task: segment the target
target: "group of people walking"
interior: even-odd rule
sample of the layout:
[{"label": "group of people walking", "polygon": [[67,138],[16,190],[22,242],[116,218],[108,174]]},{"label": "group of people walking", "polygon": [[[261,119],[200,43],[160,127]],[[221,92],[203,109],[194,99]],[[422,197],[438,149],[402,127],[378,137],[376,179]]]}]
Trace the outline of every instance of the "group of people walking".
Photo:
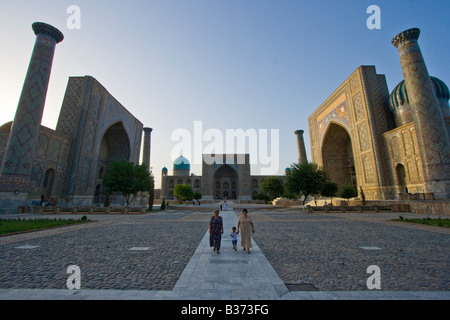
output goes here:
[{"label": "group of people walking", "polygon": [[[254,225],[252,219],[248,215],[247,209],[243,209],[241,215],[238,220],[237,228],[233,226],[230,236],[232,239],[233,249],[237,251],[237,236],[240,235],[241,237],[241,245],[244,251],[246,250],[250,255],[250,248],[252,248],[251,240],[251,236],[255,231]],[[224,233],[223,224],[223,218],[219,215],[220,211],[215,209],[214,216],[211,217],[209,226],[210,240],[210,247],[213,247],[215,252],[219,254],[220,253],[222,234]]]}]

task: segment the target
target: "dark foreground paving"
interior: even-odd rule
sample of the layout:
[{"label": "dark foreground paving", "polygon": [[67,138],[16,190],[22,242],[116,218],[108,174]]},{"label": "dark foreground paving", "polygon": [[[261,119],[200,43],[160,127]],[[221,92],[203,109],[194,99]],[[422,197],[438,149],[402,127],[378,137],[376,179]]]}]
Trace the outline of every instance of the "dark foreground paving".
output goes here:
[{"label": "dark foreground paving", "polygon": [[[108,223],[97,226],[44,237],[0,245],[0,288],[22,288],[67,289],[66,282],[69,276],[66,272],[69,265],[80,266],[83,289],[128,289],[151,290],[171,290],[203,237],[207,228],[207,223],[197,219],[189,218],[188,214],[161,214],[155,215],[147,214],[142,216],[116,216]],[[27,249],[16,248],[26,245],[39,247]],[[90,215],[90,219],[104,218]]]},{"label": "dark foreground paving", "polygon": [[371,275],[366,270],[371,265],[376,265],[380,268],[381,290],[400,291],[450,291],[450,238],[448,229],[431,227],[425,227],[403,223],[389,222],[393,217],[398,218],[398,214],[315,214],[299,212],[266,212],[251,212],[257,230],[254,239],[285,284],[298,284],[287,287],[298,288],[299,290],[346,291],[368,290],[366,282]]}]

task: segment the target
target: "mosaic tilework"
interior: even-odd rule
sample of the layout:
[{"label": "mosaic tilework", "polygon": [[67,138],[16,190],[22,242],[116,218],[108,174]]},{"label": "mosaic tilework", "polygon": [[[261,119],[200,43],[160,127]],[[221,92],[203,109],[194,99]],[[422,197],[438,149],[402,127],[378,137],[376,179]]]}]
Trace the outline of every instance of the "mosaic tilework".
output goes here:
[{"label": "mosaic tilework", "polygon": [[424,171],[424,177],[425,181],[443,180],[450,180],[450,145],[447,131],[440,108],[433,90],[432,84],[417,41],[418,36],[414,39],[408,38],[402,43],[398,43],[401,64],[405,80],[405,84],[409,97],[419,147],[422,152],[422,159]]},{"label": "mosaic tilework", "polygon": [[38,136],[48,85],[52,63],[56,42],[52,37],[46,34],[38,34],[36,40],[25,81],[22,90],[6,150],[4,162],[1,169],[0,191],[11,191],[17,189],[25,191],[29,188],[32,165],[38,140]]},{"label": "mosaic tilework", "polygon": [[348,110],[346,101],[345,100],[336,107],[322,119],[320,121],[318,124],[319,132],[319,140],[321,141],[326,130],[327,129],[330,122],[332,120],[341,124],[348,130],[350,129],[350,119],[348,114]]}]

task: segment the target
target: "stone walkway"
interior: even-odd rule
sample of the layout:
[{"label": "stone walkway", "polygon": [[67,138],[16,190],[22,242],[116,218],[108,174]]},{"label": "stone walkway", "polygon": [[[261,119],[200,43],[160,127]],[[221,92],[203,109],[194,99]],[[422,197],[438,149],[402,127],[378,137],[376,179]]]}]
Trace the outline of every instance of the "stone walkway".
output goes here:
[{"label": "stone walkway", "polygon": [[[252,241],[253,247],[250,255],[243,251],[238,240],[238,251],[232,250],[230,234],[232,226],[237,226],[237,217],[233,210],[220,212],[225,222],[221,253],[217,254],[209,246],[209,234],[206,227],[211,214],[151,214],[140,216],[128,216],[126,220],[113,217],[102,217],[95,228],[94,224],[85,230],[69,230],[64,234],[61,229],[53,237],[46,233],[39,238],[25,240],[15,239],[19,242],[0,245],[0,294],[0,300],[31,299],[66,300],[101,300],[105,299],[124,300],[130,299],[167,300],[240,300],[244,299],[259,300],[285,300],[376,299],[413,300],[417,299],[450,300],[450,291],[425,291],[419,290],[399,291],[380,290],[318,291],[290,291],[275,270],[283,270],[283,264],[275,263],[273,267],[261,250],[257,243],[263,243],[269,256],[273,254],[269,245],[275,238],[269,233],[275,230],[281,219],[288,217],[291,221],[284,221],[283,226],[290,225],[308,227],[307,219],[324,219],[321,215],[300,216],[301,224],[291,216],[280,214],[274,217],[269,214],[253,215],[256,226],[256,235]],[[43,281],[40,277],[33,289],[17,283],[17,275],[21,279],[39,265],[56,263],[42,250],[32,255],[11,253],[18,245],[40,246],[62,246],[54,249],[66,252],[69,248],[76,247],[70,255],[78,254],[87,267],[82,267],[82,290],[70,290],[61,285],[69,275],[62,273],[57,280],[58,285],[52,287],[51,282],[42,287]],[[104,291],[98,279],[102,274],[95,274],[95,280],[90,280],[85,269],[91,267],[86,263],[94,254],[108,260],[103,265],[97,259],[91,264],[105,266],[117,259],[131,267],[118,266],[114,269],[103,271]],[[109,257],[104,242],[115,241],[114,234],[129,234],[136,229],[143,239],[123,239],[128,246],[134,245],[137,250],[132,253],[127,248],[116,248],[117,255]],[[158,239],[164,238],[164,230],[169,228],[175,240],[168,248],[158,248]],[[39,268],[33,276],[50,278],[55,269],[49,267],[48,274],[44,266]],[[21,275],[19,267],[27,268],[21,260],[26,258],[30,263],[39,260]],[[188,250],[200,235],[201,241],[193,252]],[[121,267],[126,274],[123,279],[117,276],[117,271]],[[179,234],[182,229],[170,227],[174,225],[185,226],[185,234]],[[70,265],[70,260],[65,260],[60,266]],[[61,256],[60,260],[67,259],[62,253],[53,252]],[[334,225],[338,219],[327,217]],[[154,282],[146,283],[144,278],[152,278]],[[274,250],[275,254],[286,254],[281,250]],[[271,258],[272,262],[280,260],[276,256]],[[320,267],[320,261],[315,261],[316,268]],[[161,237],[153,238],[152,231]],[[1,263],[3,258],[8,261],[7,265]],[[136,283],[140,283],[141,287],[132,287]],[[121,288],[118,282],[123,282],[123,289],[116,289]],[[90,251],[96,241],[95,250]],[[145,273],[133,272],[137,269]],[[80,242],[79,247],[75,246],[76,242]],[[267,242],[261,241],[267,236]],[[8,269],[8,265],[17,270]],[[157,264],[155,257],[160,258]],[[161,278],[155,282],[156,276]],[[448,262],[448,256],[443,260]],[[149,236],[145,230],[149,230]]]}]

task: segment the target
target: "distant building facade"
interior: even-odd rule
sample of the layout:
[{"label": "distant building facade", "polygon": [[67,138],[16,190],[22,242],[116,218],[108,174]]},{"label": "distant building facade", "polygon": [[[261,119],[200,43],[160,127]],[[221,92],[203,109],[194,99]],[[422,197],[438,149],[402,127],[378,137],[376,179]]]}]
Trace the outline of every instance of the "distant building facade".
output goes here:
[{"label": "distant building facade", "polygon": [[[187,184],[191,186],[193,190],[202,193],[202,200],[230,199],[239,201],[242,200],[251,200],[253,195],[261,193],[260,184],[267,176],[261,175],[251,175],[250,166],[249,154],[222,154],[213,156],[217,161],[210,161],[211,157],[208,155],[203,155],[202,159],[202,175],[198,176],[190,173],[190,165],[189,160],[182,156],[178,157],[173,164],[173,175],[168,175],[168,169],[164,167],[161,173],[161,197],[168,199],[175,199],[174,190],[176,185],[183,184]],[[282,180],[286,176],[279,176]]]}]

